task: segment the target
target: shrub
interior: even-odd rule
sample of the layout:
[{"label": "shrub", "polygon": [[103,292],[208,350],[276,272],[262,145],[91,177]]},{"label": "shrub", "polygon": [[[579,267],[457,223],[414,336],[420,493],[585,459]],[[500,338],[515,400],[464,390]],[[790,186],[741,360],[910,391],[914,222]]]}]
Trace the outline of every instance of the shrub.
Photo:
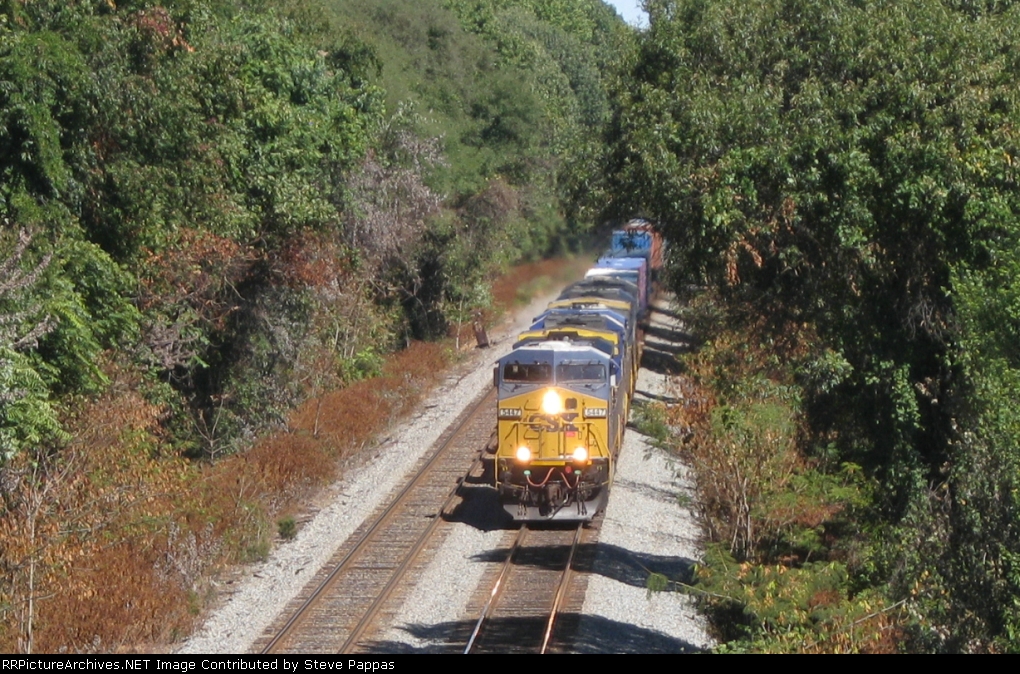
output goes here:
[{"label": "shrub", "polygon": [[278,535],[285,540],[291,540],[297,536],[297,527],[296,522],[293,517],[288,516],[277,521]]}]

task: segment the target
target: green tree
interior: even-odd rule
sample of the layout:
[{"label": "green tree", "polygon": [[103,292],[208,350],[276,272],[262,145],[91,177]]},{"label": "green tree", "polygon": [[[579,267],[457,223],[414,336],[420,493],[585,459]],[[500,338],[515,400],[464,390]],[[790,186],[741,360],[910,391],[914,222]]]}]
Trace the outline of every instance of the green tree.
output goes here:
[{"label": "green tree", "polygon": [[820,336],[818,373],[833,359],[848,365],[809,393],[804,403],[814,432],[839,436],[844,459],[863,464],[882,480],[884,517],[898,525],[897,560],[886,569],[906,597],[923,577],[928,586],[917,603],[920,624],[945,622],[952,637],[925,642],[931,648],[961,648],[968,639],[1003,638],[1015,648],[1016,536],[1016,426],[1005,410],[1015,396],[1013,298],[1017,202],[1015,159],[1017,143],[1017,8],[918,0],[905,3],[779,0],[763,3],[654,0],[647,5],[652,22],[614,111],[605,181],[595,193],[612,196],[606,216],[646,213],[664,224],[681,280],[712,283],[733,297],[751,298],[774,325],[810,325]]}]

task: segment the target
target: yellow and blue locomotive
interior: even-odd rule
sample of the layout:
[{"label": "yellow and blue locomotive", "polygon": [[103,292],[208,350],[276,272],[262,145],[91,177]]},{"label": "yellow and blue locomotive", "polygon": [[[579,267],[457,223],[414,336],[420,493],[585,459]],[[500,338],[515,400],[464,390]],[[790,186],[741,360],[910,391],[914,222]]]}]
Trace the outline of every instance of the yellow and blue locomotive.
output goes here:
[{"label": "yellow and blue locomotive", "polygon": [[504,508],[517,520],[589,520],[606,505],[624,422],[622,396],[617,392],[619,372],[610,352],[589,343],[560,340],[523,344],[498,362],[495,377],[498,394],[498,445],[495,458],[495,482]]},{"label": "yellow and blue locomotive", "polygon": [[517,341],[512,352],[498,360],[493,378],[497,391],[497,442],[495,458],[495,486],[504,509],[518,521],[591,520],[607,503],[639,368],[641,334],[637,324],[649,310],[651,290],[651,246],[661,251],[661,240],[653,232],[641,238],[635,245],[633,235],[625,238],[632,247],[600,259],[586,279],[568,287]]}]

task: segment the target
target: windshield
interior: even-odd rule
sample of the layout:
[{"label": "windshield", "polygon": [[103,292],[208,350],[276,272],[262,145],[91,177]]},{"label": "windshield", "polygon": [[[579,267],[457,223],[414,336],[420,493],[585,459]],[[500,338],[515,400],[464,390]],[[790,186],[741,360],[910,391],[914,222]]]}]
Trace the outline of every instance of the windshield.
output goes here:
[{"label": "windshield", "polygon": [[605,366],[600,363],[562,363],[557,366],[557,382],[602,382],[606,381],[606,373]]},{"label": "windshield", "polygon": [[550,364],[546,363],[532,363],[524,364],[512,363],[504,366],[503,375],[503,380],[507,382],[522,383],[546,383],[552,381],[552,368]]}]

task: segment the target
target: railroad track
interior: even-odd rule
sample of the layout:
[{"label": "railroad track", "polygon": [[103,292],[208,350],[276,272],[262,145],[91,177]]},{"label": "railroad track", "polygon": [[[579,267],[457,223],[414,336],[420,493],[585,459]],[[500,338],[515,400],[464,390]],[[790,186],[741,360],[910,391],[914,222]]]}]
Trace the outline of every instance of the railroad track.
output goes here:
[{"label": "railroad track", "polygon": [[506,552],[506,557],[491,585],[463,653],[544,653],[562,650],[555,638],[578,565],[579,551],[595,534],[580,524],[570,528],[550,527],[539,529],[522,525]]},{"label": "railroad track", "polygon": [[412,479],[368,519],[337,552],[252,649],[262,653],[353,653],[374,630],[385,607],[394,601],[408,574],[418,566],[425,551],[434,546],[445,515],[455,506],[459,482],[477,468],[480,452],[491,435],[495,390],[489,389],[474,401],[443,434],[419,463]]}]

